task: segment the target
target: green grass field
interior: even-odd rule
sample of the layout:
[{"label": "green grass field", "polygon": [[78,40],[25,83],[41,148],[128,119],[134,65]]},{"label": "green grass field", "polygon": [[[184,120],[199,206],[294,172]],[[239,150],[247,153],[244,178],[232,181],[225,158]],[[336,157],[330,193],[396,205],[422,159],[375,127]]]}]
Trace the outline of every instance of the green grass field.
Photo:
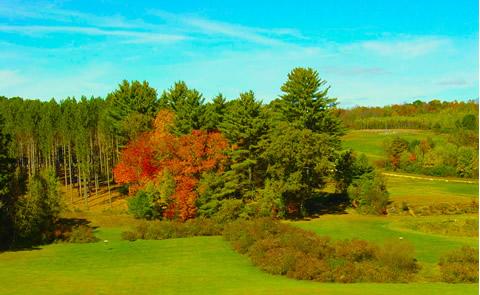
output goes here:
[{"label": "green grass field", "polygon": [[254,267],[247,258],[236,253],[230,247],[221,237],[203,237],[154,241],[142,241],[128,242],[119,240],[120,228],[108,228],[97,231],[98,236],[103,239],[109,239],[108,243],[101,242],[90,244],[56,244],[42,247],[36,250],[0,253],[0,294],[7,294],[387,294],[478,294],[478,284],[419,283],[405,284],[329,284],[295,280],[267,274]]},{"label": "green grass field", "polygon": [[442,180],[412,179],[400,177],[386,176],[387,186],[390,195],[390,199],[394,202],[400,203],[404,201],[412,205],[425,205],[437,203],[470,203],[474,200],[478,200],[478,192],[479,188],[478,183],[464,183],[446,182]]},{"label": "green grass field", "polygon": [[373,129],[371,130],[351,130],[342,138],[343,146],[346,148],[350,148],[360,153],[364,153],[370,160],[379,160],[384,158],[385,156],[383,144],[386,139],[399,136],[410,141],[416,139],[420,140],[429,137],[437,144],[447,141],[444,135],[437,134],[431,131],[427,130],[396,129],[381,130]]}]

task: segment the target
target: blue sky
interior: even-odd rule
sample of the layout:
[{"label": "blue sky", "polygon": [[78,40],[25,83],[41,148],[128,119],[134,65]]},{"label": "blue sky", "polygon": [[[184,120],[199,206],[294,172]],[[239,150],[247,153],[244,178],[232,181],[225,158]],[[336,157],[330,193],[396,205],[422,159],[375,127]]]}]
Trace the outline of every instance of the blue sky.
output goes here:
[{"label": "blue sky", "polygon": [[230,98],[236,98],[241,91],[253,90],[258,98],[266,102],[277,97],[289,71],[295,66],[307,66],[315,68],[331,87],[331,95],[338,98],[341,106],[366,105],[381,105],[406,102],[418,99],[466,100],[478,98],[478,1],[300,1],[44,1],[18,1],[0,0],[0,95],[45,99],[85,95],[103,96],[115,89],[121,80],[146,80],[160,92],[169,87],[176,81],[183,80],[191,87],[198,89],[208,99],[220,92]]}]

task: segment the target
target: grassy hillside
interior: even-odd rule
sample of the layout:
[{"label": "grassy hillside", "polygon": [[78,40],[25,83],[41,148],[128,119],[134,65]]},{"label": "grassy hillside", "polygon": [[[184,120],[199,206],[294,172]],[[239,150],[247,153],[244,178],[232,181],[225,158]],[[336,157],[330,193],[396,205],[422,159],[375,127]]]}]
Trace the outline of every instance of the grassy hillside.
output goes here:
[{"label": "grassy hillside", "polygon": [[383,144],[386,139],[399,136],[409,141],[416,139],[420,140],[428,137],[432,138],[434,143],[439,144],[446,141],[445,135],[438,134],[432,131],[428,130],[400,129],[385,130],[383,129],[373,129],[369,130],[350,130],[342,139],[344,148],[350,148],[359,153],[363,153],[372,160],[377,160],[382,159],[385,157]]},{"label": "grassy hillside", "polygon": [[116,228],[98,230],[98,237],[110,239],[108,243],[101,242],[92,244],[55,244],[39,248],[35,250],[0,253],[0,293],[5,294],[310,294],[314,293],[323,294],[400,294],[477,294],[479,285],[432,283],[398,284],[326,284],[294,280],[264,273],[251,265],[247,258],[235,253],[221,237],[204,237],[158,241],[144,241],[128,242],[119,240],[120,229]]},{"label": "grassy hillside", "polygon": [[457,183],[451,181],[447,182],[441,179],[430,178],[424,179],[415,179],[391,176],[387,176],[387,185],[391,200],[398,203],[405,202],[412,205],[426,205],[438,203],[446,203],[450,204],[459,203],[470,203],[475,200],[478,201],[478,192],[479,188],[478,183]]}]

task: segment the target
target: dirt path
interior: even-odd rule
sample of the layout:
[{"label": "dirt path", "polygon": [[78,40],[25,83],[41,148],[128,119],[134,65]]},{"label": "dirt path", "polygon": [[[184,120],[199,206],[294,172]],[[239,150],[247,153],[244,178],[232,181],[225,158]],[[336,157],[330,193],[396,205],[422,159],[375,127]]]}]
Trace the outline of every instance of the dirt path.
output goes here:
[{"label": "dirt path", "polygon": [[387,176],[396,177],[401,177],[406,178],[423,180],[436,181],[450,182],[457,183],[461,183],[478,184],[478,182],[476,181],[464,180],[456,179],[436,178],[424,176],[415,176],[409,175],[399,174],[388,172],[383,172],[382,174]]}]

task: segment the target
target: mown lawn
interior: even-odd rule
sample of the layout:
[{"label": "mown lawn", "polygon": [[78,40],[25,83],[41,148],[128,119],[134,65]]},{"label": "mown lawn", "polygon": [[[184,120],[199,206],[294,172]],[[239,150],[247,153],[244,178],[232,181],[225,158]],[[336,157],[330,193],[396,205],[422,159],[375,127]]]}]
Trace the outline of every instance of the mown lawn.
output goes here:
[{"label": "mown lawn", "polygon": [[404,201],[411,205],[426,205],[440,203],[447,203],[451,204],[456,203],[470,203],[475,200],[478,201],[478,192],[479,188],[478,183],[462,183],[446,182],[442,180],[426,180],[387,176],[387,188],[390,194],[390,199],[394,202],[400,203]]},{"label": "mown lawn", "polygon": [[[98,231],[98,237],[110,239],[108,243],[101,242],[92,244],[54,244],[34,250],[0,253],[0,294],[403,294],[478,294],[478,285],[433,283],[395,284],[329,284],[295,280],[267,274],[252,266],[247,258],[236,253],[230,247],[221,237],[203,237],[154,241],[142,241],[128,242],[119,240],[120,229],[111,228]],[[333,225],[327,222],[327,229]],[[307,224],[314,225],[314,223],[303,223],[308,228]],[[322,227],[315,226],[322,232]]]},{"label": "mown lawn", "polygon": [[346,148],[351,148],[359,153],[363,153],[372,160],[377,160],[385,158],[383,142],[388,138],[392,138],[399,136],[410,141],[416,139],[420,140],[430,137],[437,144],[445,142],[445,136],[437,134],[431,131],[425,130],[395,129],[391,129],[387,130],[350,130],[342,139],[343,146]]}]

